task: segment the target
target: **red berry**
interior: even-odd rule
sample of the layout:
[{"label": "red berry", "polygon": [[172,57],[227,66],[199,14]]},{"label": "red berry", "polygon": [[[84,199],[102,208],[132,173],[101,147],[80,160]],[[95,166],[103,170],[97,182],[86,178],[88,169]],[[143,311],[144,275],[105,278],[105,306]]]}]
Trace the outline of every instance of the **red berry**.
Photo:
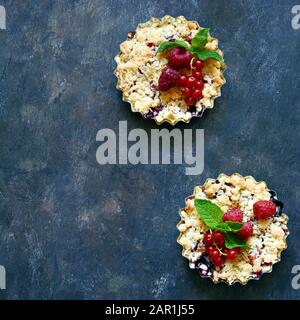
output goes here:
[{"label": "red berry", "polygon": [[188,76],[183,75],[181,76],[179,81],[182,86],[186,86],[188,78],[186,77]]},{"label": "red berry", "polygon": [[253,207],[254,215],[259,219],[265,219],[270,217],[274,215],[276,211],[276,206],[274,202],[266,200],[261,200],[257,202],[253,205]]},{"label": "red berry", "polygon": [[209,232],[207,232],[204,236],[204,237],[203,241],[206,246],[211,246],[213,243],[212,238],[212,234]]},{"label": "red berry", "polygon": [[215,247],[214,249],[210,251],[210,257],[213,261],[214,260],[218,258],[221,257],[220,254],[220,253]]},{"label": "red berry", "polygon": [[195,83],[196,85],[196,80],[193,76],[189,76],[187,82],[187,84],[185,84],[189,87],[194,87]]},{"label": "red berry", "polygon": [[193,75],[197,80],[202,80],[202,76],[203,77],[201,72],[199,71],[195,71],[194,70]]},{"label": "red berry", "polygon": [[207,248],[206,246],[206,251],[210,256],[213,250],[214,251],[216,248],[213,246],[209,246]]},{"label": "red berry", "polygon": [[192,94],[193,99],[198,100],[202,98],[202,90],[199,89],[195,89]]},{"label": "red berry", "polygon": [[221,256],[220,252],[216,249],[214,248],[209,251],[209,255],[211,260],[214,265],[219,266],[223,265],[225,261],[224,260]]},{"label": "red berry", "polygon": [[191,96],[192,92],[192,90],[190,88],[186,87],[185,86],[182,90],[182,95],[183,93],[184,98],[187,98]]},{"label": "red berry", "polygon": [[226,258],[230,260],[234,260],[236,258],[240,251],[238,248],[232,248],[234,249],[230,249],[226,250]]},{"label": "red berry", "polygon": [[225,261],[221,256],[217,258],[212,260],[213,264],[216,266],[222,266],[225,262]]},{"label": "red berry", "polygon": [[232,208],[232,209],[225,213],[224,214],[222,217],[222,220],[225,221],[242,222],[243,218],[243,212],[238,208]]},{"label": "red berry", "polygon": [[192,58],[192,53],[184,48],[178,47],[176,47],[171,50],[168,57],[168,62],[170,67],[176,69],[177,69],[189,66],[190,62]]},{"label": "red berry", "polygon": [[203,97],[202,95],[202,91],[199,89],[195,89],[192,94],[193,99],[198,100],[202,98]]},{"label": "red berry", "polygon": [[204,62],[198,59],[197,59],[193,61],[193,67],[200,71],[202,70],[204,66]]},{"label": "red berry", "polygon": [[196,88],[202,91],[204,87],[204,82],[200,80],[198,80],[197,82],[196,80],[195,87]]},{"label": "red berry", "polygon": [[163,69],[158,82],[158,86],[160,91],[166,91],[175,86],[178,85],[180,77],[181,76],[179,72],[168,67],[167,67]]},{"label": "red berry", "polygon": [[190,106],[194,105],[194,99],[190,96],[186,98],[185,101],[188,106]]},{"label": "red berry", "polygon": [[224,236],[222,232],[214,230],[212,233],[212,239],[216,244],[219,248],[223,248],[225,243],[224,242]]},{"label": "red berry", "polygon": [[247,240],[251,235],[252,237],[253,231],[253,226],[251,222],[244,222],[242,227],[241,230],[236,233],[236,235],[240,238],[244,240]]}]

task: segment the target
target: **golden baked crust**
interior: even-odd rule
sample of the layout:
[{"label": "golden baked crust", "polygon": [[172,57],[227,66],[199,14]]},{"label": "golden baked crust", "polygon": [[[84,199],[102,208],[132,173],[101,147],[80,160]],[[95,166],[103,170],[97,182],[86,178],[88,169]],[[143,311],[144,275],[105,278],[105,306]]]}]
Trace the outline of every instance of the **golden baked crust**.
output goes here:
[{"label": "golden baked crust", "polygon": [[[203,70],[204,78],[206,82],[203,91],[203,98],[196,103],[196,106],[192,112],[185,102],[179,89],[174,88],[165,92],[159,92],[158,87],[158,80],[162,70],[167,64],[167,59],[165,53],[157,54],[156,50],[161,43],[173,39],[180,39],[188,42],[201,28],[196,21],[188,21],[182,16],[175,18],[170,16],[166,16],[160,19],[153,18],[147,22],[138,25],[136,31],[128,34],[128,39],[120,44],[120,52],[115,58],[117,65],[115,72],[118,79],[117,88],[123,92],[123,100],[130,103],[132,112],[139,112],[146,118],[153,118],[157,124],[167,122],[173,125],[180,121],[189,122],[193,116],[202,116],[204,109],[213,108],[215,99],[221,95],[221,87],[225,82],[223,72],[225,68],[225,64],[212,59],[206,60]],[[205,48],[208,50],[215,50],[223,57],[223,53],[218,47],[218,40],[210,36]]]}]

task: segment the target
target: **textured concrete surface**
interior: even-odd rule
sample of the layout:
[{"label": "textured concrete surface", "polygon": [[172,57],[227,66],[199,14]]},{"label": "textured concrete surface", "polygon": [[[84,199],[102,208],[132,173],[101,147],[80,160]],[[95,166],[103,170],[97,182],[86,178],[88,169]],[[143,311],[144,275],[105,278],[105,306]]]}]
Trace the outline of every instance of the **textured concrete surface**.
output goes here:
[{"label": "textured concrete surface", "polygon": [[[179,1],[52,0],[10,1],[1,0],[7,11],[7,30],[0,32],[0,264],[5,266],[7,274],[7,290],[0,292],[0,299],[129,299],[144,298],[167,299],[198,299],[221,298],[262,299],[299,298],[300,292],[291,288],[292,266],[300,263],[300,229],[299,116],[300,32],[291,28],[291,9],[295,1],[264,1],[254,0],[234,1],[186,0],[182,9]],[[205,170],[201,176],[185,176],[183,165],[135,166],[130,165],[100,166],[94,157],[99,144],[95,140],[97,131],[102,128],[117,129],[119,120],[128,120],[128,128],[156,128],[155,124],[129,111],[129,106],[121,101],[121,95],[115,88],[116,80],[113,74],[114,64],[113,58],[118,51],[119,44],[138,23],[165,14],[185,16],[211,28],[211,33],[220,39],[228,67],[222,98],[218,99],[214,110],[207,112],[203,119],[194,119],[190,125],[180,125],[179,128],[203,128],[205,132]],[[194,186],[221,172],[230,173],[237,172],[268,181],[270,187],[277,191],[290,217],[289,248],[283,254],[283,261],[275,267],[273,273],[266,275],[258,282],[250,282],[246,287],[217,285],[202,279],[188,268],[187,260],[181,257],[180,247],[176,244],[178,209],[183,205],[185,196],[191,194]]]}]

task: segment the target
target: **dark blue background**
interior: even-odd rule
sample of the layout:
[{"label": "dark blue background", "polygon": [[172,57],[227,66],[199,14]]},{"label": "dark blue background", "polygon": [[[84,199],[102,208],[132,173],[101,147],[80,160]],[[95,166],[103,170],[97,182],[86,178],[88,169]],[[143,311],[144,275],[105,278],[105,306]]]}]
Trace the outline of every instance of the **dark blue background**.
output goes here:
[{"label": "dark blue background", "polygon": [[[117,299],[197,299],[220,298],[262,299],[299,298],[300,292],[291,288],[292,266],[300,263],[299,210],[300,205],[299,140],[299,70],[300,31],[291,28],[291,9],[295,1],[267,1],[253,0],[237,1],[219,0],[185,1],[45,0],[19,1],[1,1],[7,12],[7,30],[0,33],[0,264],[7,268],[7,290],[0,293],[2,299],[102,299],[106,298]],[[122,102],[120,92],[115,89],[116,79],[112,72],[115,67],[113,59],[128,31],[152,16],[162,17],[166,14],[174,16],[183,15],[211,29],[211,33],[219,39],[228,68],[222,97],[217,100],[215,108],[207,112],[203,119],[194,119],[189,125],[181,124],[179,128],[203,128],[205,132],[205,170],[201,176],[185,176],[183,165],[135,166],[130,165],[100,166],[94,158],[99,144],[95,140],[97,131],[102,128],[117,129],[119,120],[127,120],[129,128],[145,128],[147,132],[156,127],[155,123],[143,120],[140,115],[131,113],[128,104]],[[207,177],[215,177],[222,172],[255,176],[259,180],[266,180],[284,202],[291,232],[288,250],[283,253],[282,262],[274,267],[274,271],[257,282],[250,282],[246,287],[218,285],[199,278],[197,274],[188,268],[188,261],[181,257],[181,249],[176,242],[177,235],[178,209],[183,206],[185,196],[191,194],[195,185],[203,183]]]}]

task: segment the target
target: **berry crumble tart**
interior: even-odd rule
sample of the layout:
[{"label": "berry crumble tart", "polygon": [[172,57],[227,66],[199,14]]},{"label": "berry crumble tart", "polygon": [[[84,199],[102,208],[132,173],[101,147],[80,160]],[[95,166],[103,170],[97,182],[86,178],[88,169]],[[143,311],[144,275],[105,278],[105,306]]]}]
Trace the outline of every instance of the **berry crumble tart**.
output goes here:
[{"label": "berry crumble tart", "polygon": [[245,284],[251,279],[259,279],[261,275],[272,271],[272,266],[280,260],[281,252],[287,247],[286,240],[289,233],[287,226],[288,217],[283,212],[283,203],[277,199],[276,193],[268,189],[265,182],[258,182],[252,177],[243,177],[237,173],[230,176],[222,174],[216,179],[208,179],[203,186],[197,186],[194,190],[194,194],[186,198],[185,207],[180,212],[181,220],[177,226],[180,233],[178,242],[183,248],[182,255],[188,259],[190,268],[197,269],[201,277],[210,278],[216,283],[222,281],[230,285],[236,282]]},{"label": "berry crumble tart", "polygon": [[120,52],[115,58],[117,65],[115,72],[118,79],[117,88],[123,92],[123,100],[130,103],[132,112],[139,112],[147,119],[154,119],[158,125],[164,122],[174,125],[179,121],[189,122],[192,117],[201,117],[205,109],[213,108],[215,99],[221,95],[221,87],[225,82],[223,74],[225,67],[223,59],[223,53],[218,47],[218,40],[210,36],[209,29],[200,27],[196,21],[188,21],[182,16],[176,18],[166,16],[160,19],[153,18],[147,22],[139,24],[134,32],[129,32],[127,40],[120,44]]}]

